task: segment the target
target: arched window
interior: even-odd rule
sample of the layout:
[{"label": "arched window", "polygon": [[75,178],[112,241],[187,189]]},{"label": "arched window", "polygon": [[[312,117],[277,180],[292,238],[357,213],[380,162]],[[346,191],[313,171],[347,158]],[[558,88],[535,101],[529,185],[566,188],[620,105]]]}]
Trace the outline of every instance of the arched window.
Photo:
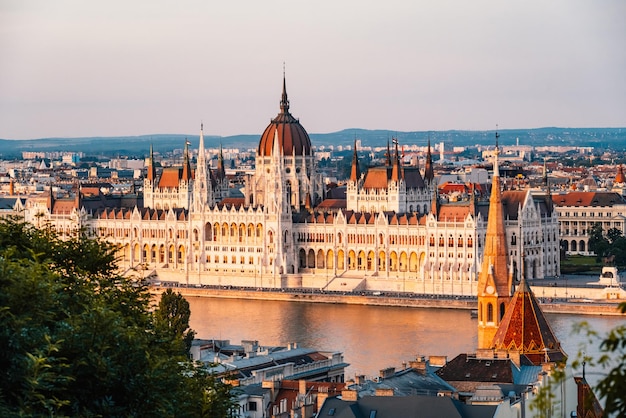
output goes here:
[{"label": "arched window", "polygon": [[493,305],[490,303],[488,303],[487,306],[487,322],[493,322]]}]

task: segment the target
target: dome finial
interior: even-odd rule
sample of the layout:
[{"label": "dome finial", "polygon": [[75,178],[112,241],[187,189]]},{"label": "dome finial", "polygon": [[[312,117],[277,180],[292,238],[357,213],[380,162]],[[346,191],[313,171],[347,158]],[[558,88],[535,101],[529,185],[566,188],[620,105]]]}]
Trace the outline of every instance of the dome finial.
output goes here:
[{"label": "dome finial", "polygon": [[286,90],[286,81],[285,68],[285,64],[283,61],[283,88],[281,100],[280,104],[280,108],[282,113],[288,113],[289,107],[289,102]]}]

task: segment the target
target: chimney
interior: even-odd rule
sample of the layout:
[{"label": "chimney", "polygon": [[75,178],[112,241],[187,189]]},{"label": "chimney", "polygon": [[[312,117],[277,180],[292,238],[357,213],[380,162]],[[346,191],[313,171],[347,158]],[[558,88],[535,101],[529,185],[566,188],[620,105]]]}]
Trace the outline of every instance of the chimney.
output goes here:
[{"label": "chimney", "polygon": [[393,376],[395,372],[395,368],[393,367],[388,367],[390,368],[381,369],[379,373],[380,378],[385,379]]},{"label": "chimney", "polygon": [[280,381],[272,381],[264,380],[262,383],[262,388],[266,389],[270,389],[270,398],[272,402],[274,402],[278,393],[278,391],[280,387]]},{"label": "chimney", "polygon": [[306,380],[302,380],[304,379],[298,381],[299,387],[299,394],[302,395],[306,395],[307,391],[306,384]]},{"label": "chimney", "polygon": [[358,399],[358,394],[356,390],[345,389],[341,391],[342,400],[345,401],[357,401]]},{"label": "chimney", "polygon": [[394,392],[392,388],[377,388],[375,392],[375,396],[380,397],[392,397],[394,396]]},{"label": "chimney", "polygon": [[321,410],[324,403],[328,397],[328,392],[318,392],[317,397],[317,411],[319,411]]}]

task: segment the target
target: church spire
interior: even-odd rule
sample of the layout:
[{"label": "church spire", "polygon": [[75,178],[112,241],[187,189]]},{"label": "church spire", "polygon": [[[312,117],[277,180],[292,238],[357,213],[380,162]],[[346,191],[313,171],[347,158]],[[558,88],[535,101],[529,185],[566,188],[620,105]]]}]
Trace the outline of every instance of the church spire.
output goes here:
[{"label": "church spire", "polygon": [[506,304],[511,296],[511,279],[508,269],[508,255],[501,194],[498,161],[499,148],[498,143],[499,135],[496,131],[496,147],[494,163],[494,168],[489,207],[487,229],[485,237],[482,266],[478,281],[478,308],[479,312],[478,325],[478,349],[490,349],[493,339],[504,313]]},{"label": "church spire", "polygon": [[425,164],[424,179],[428,181],[428,182],[432,182],[434,178],[434,173],[432,160],[431,147],[430,136],[428,139],[428,146],[426,160]]},{"label": "church spire", "polygon": [[358,162],[357,147],[357,141],[355,138],[354,143],[354,149],[352,163],[350,179],[351,181],[358,182],[361,176],[360,170]]}]

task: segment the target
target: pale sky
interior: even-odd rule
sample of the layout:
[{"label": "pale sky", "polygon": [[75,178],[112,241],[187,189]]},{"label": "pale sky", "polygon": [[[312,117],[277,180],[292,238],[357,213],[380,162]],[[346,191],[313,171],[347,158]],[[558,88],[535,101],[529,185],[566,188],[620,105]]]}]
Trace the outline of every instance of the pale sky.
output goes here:
[{"label": "pale sky", "polygon": [[261,134],[269,122],[278,113],[284,62],[291,110],[309,133],[328,133],[348,128],[387,129],[398,131],[479,130],[546,127],[626,127],[626,0],[528,0],[524,1],[480,0],[221,0],[105,0],[0,0],[0,139],[24,139],[48,137],[115,136],[167,133],[197,133],[203,120],[205,135]]}]

